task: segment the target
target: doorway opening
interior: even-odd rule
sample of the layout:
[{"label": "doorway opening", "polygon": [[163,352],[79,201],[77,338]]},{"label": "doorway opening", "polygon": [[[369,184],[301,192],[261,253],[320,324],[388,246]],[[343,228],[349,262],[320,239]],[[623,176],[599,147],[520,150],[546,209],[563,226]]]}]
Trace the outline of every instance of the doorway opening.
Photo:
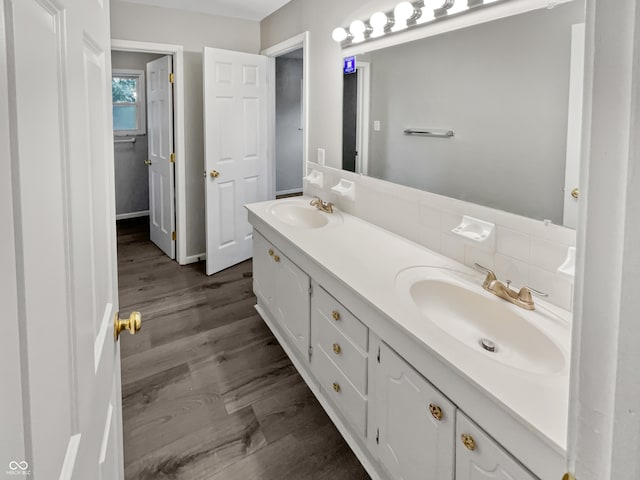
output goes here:
[{"label": "doorway opening", "polygon": [[309,88],[308,31],[260,52],[269,58],[270,90],[269,148],[270,152],[270,198],[280,198],[302,194],[308,156],[308,96]]},{"label": "doorway opening", "polygon": [[[370,81],[370,64],[366,62],[358,62],[354,73],[344,74],[343,87],[343,108],[342,169],[349,171],[368,175],[369,125]],[[379,130],[379,122],[374,122],[374,131]]]},{"label": "doorway opening", "polygon": [[147,222],[150,240],[170,258],[182,265],[189,263],[186,252],[185,164],[184,125],[183,46],[121,40],[112,40],[112,51],[115,179],[116,221],[134,223]]}]

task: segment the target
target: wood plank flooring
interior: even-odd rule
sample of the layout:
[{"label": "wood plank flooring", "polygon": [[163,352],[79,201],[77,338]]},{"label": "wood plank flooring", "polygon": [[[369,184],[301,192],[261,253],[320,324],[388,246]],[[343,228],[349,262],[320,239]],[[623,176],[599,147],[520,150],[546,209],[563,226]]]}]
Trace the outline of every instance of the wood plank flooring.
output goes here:
[{"label": "wood plank flooring", "polygon": [[204,263],[182,266],[170,260],[148,240],[148,218],[118,222],[118,251],[120,310],[124,316],[133,310],[142,311],[143,329],[134,336],[121,336],[125,469],[126,480],[323,480],[366,480],[368,476],[254,308],[251,260],[209,277],[204,274]]}]

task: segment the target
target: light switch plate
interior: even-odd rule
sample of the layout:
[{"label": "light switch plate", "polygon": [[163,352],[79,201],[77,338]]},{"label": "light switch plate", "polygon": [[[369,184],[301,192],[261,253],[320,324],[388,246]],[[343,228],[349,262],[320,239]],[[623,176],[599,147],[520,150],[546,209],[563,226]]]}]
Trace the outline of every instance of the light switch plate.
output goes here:
[{"label": "light switch plate", "polygon": [[321,148],[318,148],[317,151],[317,163],[322,166],[326,165],[325,164],[325,149]]},{"label": "light switch plate", "polygon": [[375,131],[379,132],[381,129],[381,122],[377,120],[373,122],[373,126],[374,130]]}]

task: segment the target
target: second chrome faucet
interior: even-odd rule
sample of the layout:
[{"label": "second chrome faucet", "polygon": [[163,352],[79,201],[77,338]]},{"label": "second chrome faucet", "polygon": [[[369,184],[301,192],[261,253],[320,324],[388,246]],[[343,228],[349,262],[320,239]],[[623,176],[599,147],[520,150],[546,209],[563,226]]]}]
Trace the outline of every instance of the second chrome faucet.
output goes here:
[{"label": "second chrome faucet", "polygon": [[475,262],[475,267],[487,274],[483,283],[483,288],[489,292],[522,308],[529,310],[534,310],[535,306],[532,295],[532,293],[542,297],[546,297],[549,295],[529,287],[525,286],[516,291],[510,287],[510,281],[502,282],[498,280],[494,272],[487,268]]}]

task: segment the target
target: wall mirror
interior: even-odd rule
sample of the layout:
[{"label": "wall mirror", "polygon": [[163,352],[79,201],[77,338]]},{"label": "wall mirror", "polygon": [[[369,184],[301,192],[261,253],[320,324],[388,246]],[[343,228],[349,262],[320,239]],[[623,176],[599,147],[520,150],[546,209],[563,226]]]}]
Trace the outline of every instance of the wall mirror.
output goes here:
[{"label": "wall mirror", "polygon": [[547,8],[543,8],[356,55],[356,73],[344,75],[343,104],[343,151],[342,168],[385,180],[537,219],[545,219],[574,228],[577,211],[579,151],[581,129],[584,44],[584,0],[574,0]]}]

